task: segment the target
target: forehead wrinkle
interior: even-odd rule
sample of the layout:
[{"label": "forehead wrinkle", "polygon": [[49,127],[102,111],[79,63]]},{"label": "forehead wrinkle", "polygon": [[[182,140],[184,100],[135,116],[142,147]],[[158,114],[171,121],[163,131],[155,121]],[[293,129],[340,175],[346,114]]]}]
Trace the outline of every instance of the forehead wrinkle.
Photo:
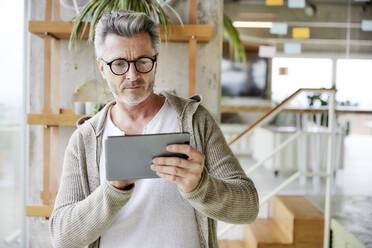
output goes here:
[{"label": "forehead wrinkle", "polygon": [[150,57],[154,57],[154,50],[152,46],[151,41],[148,35],[145,35],[146,38],[140,36],[138,36],[142,34],[137,34],[129,38],[119,36],[114,34],[110,34],[106,37],[105,41],[103,54],[104,54],[108,57],[107,59],[111,61],[118,58],[122,58],[128,60],[134,60],[142,56]]}]

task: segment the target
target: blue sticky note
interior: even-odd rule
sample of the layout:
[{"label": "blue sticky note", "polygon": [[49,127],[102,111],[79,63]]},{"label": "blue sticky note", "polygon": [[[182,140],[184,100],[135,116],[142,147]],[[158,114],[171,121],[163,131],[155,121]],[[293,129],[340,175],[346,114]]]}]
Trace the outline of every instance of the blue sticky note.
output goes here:
[{"label": "blue sticky note", "polygon": [[270,31],[271,34],[278,34],[283,35],[287,34],[287,31],[288,27],[286,23],[279,23],[273,22]]},{"label": "blue sticky note", "polygon": [[285,43],[284,46],[284,53],[289,54],[301,54],[301,44],[299,43]]},{"label": "blue sticky note", "polygon": [[364,31],[372,31],[372,20],[362,20],[361,29]]},{"label": "blue sticky note", "polygon": [[306,1],[304,0],[288,0],[288,7],[291,8],[305,8],[306,5]]}]

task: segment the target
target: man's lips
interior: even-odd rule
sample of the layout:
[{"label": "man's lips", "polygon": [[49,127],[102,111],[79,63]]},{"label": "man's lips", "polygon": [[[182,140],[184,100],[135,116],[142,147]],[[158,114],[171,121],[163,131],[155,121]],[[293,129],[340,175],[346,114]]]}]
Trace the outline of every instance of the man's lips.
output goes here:
[{"label": "man's lips", "polygon": [[125,89],[137,89],[141,87],[139,86],[128,86],[130,87],[125,87]]},{"label": "man's lips", "polygon": [[141,85],[121,85],[120,89],[123,90],[128,89],[132,90],[137,89],[141,87]]}]

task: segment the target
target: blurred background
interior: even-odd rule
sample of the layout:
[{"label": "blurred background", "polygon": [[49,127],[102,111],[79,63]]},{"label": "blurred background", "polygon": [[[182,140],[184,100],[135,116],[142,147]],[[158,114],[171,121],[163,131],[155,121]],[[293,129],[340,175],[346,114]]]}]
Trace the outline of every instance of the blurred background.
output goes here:
[{"label": "blurred background", "polygon": [[[331,240],[328,247],[372,247],[372,155],[370,151],[372,146],[372,0],[205,0],[197,2],[196,26],[190,32],[199,32],[203,24],[212,30],[203,43],[198,42],[195,49],[196,62],[189,59],[190,41],[162,43],[155,88],[156,92],[167,90],[183,97],[189,96],[189,73],[195,64],[195,93],[203,95],[203,103],[218,122],[228,143],[249,127],[249,131],[231,145],[243,168],[255,183],[262,200],[299,171],[298,177],[273,195],[300,196],[324,216],[324,196],[327,191],[327,177],[318,176],[332,166],[330,228]],[[0,109],[0,247],[52,247],[48,232],[47,222],[58,186],[64,151],[70,136],[75,129],[75,120],[87,114],[94,114],[112,97],[98,71],[93,46],[85,41],[78,42],[77,48],[68,49],[70,33],[63,33],[57,28],[45,31],[43,25],[48,18],[52,21],[70,22],[90,0],[26,0],[22,1],[0,1],[1,58]],[[258,247],[259,242],[254,230],[261,220],[273,218],[275,207],[274,199],[270,198],[261,207],[257,224],[232,226],[222,222],[218,222],[218,236],[221,247]],[[169,14],[171,23],[179,25],[180,21],[164,4],[169,4],[179,15],[184,24],[191,23],[189,0],[160,1]],[[50,124],[51,112],[47,112],[45,87],[46,71],[51,72],[50,104],[58,105],[54,118],[59,120]],[[332,88],[336,90],[334,102],[327,91],[303,91],[276,112],[275,108],[299,88]],[[332,149],[328,148],[328,130],[332,115],[334,119]],[[295,135],[299,135],[282,150],[269,156],[279,146]],[[303,247],[296,239],[291,243],[268,247]],[[254,123],[265,114],[275,112],[258,125]],[[336,111],[334,116],[327,112],[333,105]],[[50,37],[50,48],[46,48],[46,36]],[[259,162],[261,166],[255,172],[251,171]],[[238,60],[235,52],[238,45],[240,56]],[[308,247],[321,247],[320,242]],[[319,173],[311,178],[308,173]],[[270,241],[263,240],[262,247]],[[232,25],[224,25],[227,19]],[[236,29],[238,36],[232,37]]]}]

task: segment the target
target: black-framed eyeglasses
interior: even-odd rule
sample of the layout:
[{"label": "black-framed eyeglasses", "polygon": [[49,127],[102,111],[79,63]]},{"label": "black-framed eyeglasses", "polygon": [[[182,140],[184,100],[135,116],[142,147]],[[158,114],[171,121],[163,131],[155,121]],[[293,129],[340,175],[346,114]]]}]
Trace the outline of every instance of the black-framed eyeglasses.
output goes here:
[{"label": "black-framed eyeglasses", "polygon": [[137,72],[142,73],[146,73],[150,72],[153,68],[157,58],[156,54],[154,58],[142,56],[135,60],[127,60],[123,58],[119,58],[115,59],[110,62],[107,62],[101,58],[100,59],[109,66],[112,73],[119,76],[124,75],[129,70],[131,62],[132,63],[133,63]]}]

